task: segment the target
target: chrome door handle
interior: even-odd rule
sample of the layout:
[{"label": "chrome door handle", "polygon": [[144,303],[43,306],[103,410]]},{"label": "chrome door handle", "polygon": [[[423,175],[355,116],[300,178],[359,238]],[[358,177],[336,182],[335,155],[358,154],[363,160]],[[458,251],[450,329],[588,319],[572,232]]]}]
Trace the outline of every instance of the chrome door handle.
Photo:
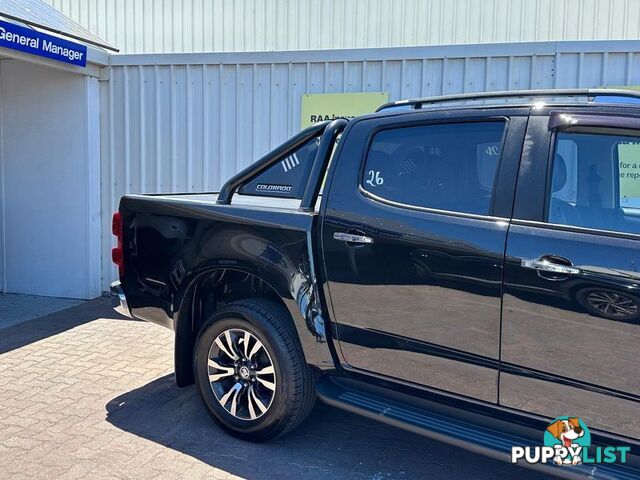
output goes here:
[{"label": "chrome door handle", "polygon": [[554,263],[544,259],[522,259],[521,263],[521,267],[537,270],[542,272],[546,272],[569,275],[577,275],[581,274],[581,270],[575,267]]},{"label": "chrome door handle", "polygon": [[369,244],[373,244],[373,239],[367,236],[347,233],[343,232],[335,232],[332,237],[336,240],[352,243]]}]

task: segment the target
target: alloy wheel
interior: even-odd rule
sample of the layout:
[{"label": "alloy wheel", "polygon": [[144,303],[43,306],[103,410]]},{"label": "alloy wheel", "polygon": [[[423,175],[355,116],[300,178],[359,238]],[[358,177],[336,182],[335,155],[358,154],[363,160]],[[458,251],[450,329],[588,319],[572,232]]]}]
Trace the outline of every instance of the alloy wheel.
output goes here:
[{"label": "alloy wheel", "polygon": [[250,332],[240,328],[233,328],[224,331],[218,335],[209,348],[207,371],[209,383],[216,398],[222,407],[235,418],[243,420],[256,420],[267,412],[273,401],[276,389],[276,374],[273,362],[269,353],[263,343],[254,335]]}]

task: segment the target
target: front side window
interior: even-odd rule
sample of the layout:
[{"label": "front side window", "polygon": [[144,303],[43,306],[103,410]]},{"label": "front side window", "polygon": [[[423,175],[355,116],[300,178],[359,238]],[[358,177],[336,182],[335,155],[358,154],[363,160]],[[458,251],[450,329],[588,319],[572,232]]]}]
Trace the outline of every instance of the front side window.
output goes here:
[{"label": "front side window", "polygon": [[502,150],[502,141],[506,123],[502,121],[413,126],[384,130],[376,134],[371,144],[366,160],[361,185],[364,190],[382,199],[408,205],[456,212],[486,215],[490,213],[496,175]]},{"label": "front side window", "polygon": [[561,132],[556,135],[556,145],[550,184],[550,196],[548,204],[548,221],[557,224],[629,233],[640,233],[640,130],[637,135],[625,129],[621,134],[582,132]]}]

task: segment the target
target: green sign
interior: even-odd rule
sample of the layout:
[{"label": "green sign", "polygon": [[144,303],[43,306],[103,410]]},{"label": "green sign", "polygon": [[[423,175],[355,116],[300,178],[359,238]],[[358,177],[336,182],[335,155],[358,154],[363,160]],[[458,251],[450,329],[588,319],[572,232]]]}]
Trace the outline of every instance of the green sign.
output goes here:
[{"label": "green sign", "polygon": [[637,208],[640,206],[640,143],[622,143],[618,144],[619,171],[620,179],[620,202],[623,207],[627,206]]},{"label": "green sign", "polygon": [[341,93],[319,94],[306,94],[302,96],[301,117],[301,128],[303,129],[318,122],[326,120],[334,120],[338,118],[345,118],[349,119],[361,115],[374,112],[379,106],[388,101],[388,92],[367,92],[365,93]]},{"label": "green sign", "polygon": [[640,86],[634,86],[625,85],[621,86],[610,86],[602,87],[600,88],[609,89],[619,89],[623,90],[640,91]]}]

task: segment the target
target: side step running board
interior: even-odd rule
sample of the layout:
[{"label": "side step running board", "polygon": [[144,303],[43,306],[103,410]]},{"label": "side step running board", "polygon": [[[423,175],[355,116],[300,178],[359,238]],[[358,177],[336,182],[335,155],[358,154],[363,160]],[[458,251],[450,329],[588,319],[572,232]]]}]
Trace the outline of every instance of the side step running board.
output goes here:
[{"label": "side step running board", "polygon": [[[541,422],[542,428],[532,428],[514,424],[498,419],[428,400],[417,399],[392,390],[371,386],[364,382],[326,375],[320,378],[317,387],[318,396],[324,402],[332,406],[342,409],[465,449],[510,463],[512,446],[541,446],[545,424]],[[624,466],[604,464],[597,465],[559,466],[548,464],[529,465],[522,462],[518,465],[530,467],[548,474],[563,478],[578,479],[590,478],[607,479],[638,479],[639,471]]]}]

